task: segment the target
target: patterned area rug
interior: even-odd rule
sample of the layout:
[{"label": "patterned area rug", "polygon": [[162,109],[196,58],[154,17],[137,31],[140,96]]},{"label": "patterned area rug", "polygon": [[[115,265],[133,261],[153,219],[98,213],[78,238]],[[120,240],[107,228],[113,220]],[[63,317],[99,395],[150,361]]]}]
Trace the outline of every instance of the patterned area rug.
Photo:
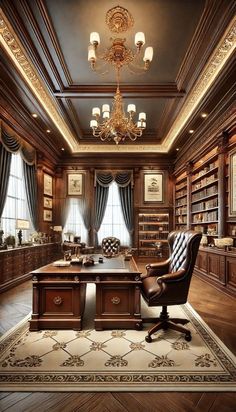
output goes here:
[{"label": "patterned area rug", "polygon": [[[234,356],[206,325],[189,304],[178,307],[169,308],[170,315],[177,317],[187,317],[190,321],[189,325],[192,335],[192,342],[186,342],[183,335],[174,331],[157,332],[152,343],[145,343],[146,331],[150,325],[144,325],[143,331],[127,330],[111,330],[97,331],[93,330],[94,304],[94,285],[89,285],[85,312],[84,327],[82,331],[57,331],[51,330],[35,332],[29,332],[27,319],[23,321],[1,338],[0,343],[0,386],[2,391],[134,391],[236,391],[236,362]],[[144,302],[141,313],[144,317],[155,316],[161,308],[148,308]]]}]

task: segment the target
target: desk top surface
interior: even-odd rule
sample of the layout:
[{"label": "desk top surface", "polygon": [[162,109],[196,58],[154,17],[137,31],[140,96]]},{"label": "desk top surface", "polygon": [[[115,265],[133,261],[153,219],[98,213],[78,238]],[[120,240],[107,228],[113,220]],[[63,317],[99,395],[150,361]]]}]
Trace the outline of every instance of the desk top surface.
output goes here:
[{"label": "desk top surface", "polygon": [[82,263],[70,264],[70,266],[62,267],[54,266],[51,264],[49,264],[33,271],[32,274],[78,274],[79,272],[80,275],[89,273],[94,274],[112,274],[116,275],[124,273],[134,273],[140,274],[141,272],[139,271],[133,258],[131,260],[127,261],[124,260],[124,256],[120,256],[109,258],[103,257],[103,263],[98,263],[98,258],[103,255],[99,255],[94,254],[90,255],[94,260],[94,265],[88,266],[84,266]]}]

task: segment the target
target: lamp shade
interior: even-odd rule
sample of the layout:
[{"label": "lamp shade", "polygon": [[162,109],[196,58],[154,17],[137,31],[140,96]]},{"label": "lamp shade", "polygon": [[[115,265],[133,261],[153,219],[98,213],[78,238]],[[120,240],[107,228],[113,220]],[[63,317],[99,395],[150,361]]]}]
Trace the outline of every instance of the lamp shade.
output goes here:
[{"label": "lamp shade", "polygon": [[143,46],[145,43],[145,36],[143,32],[137,32],[135,35],[135,45],[137,45],[141,43]]},{"label": "lamp shade", "polygon": [[100,116],[100,108],[98,107],[94,107],[92,110],[92,115],[95,116],[97,115]]},{"label": "lamp shade", "polygon": [[100,38],[99,33],[95,32],[91,32],[90,35],[90,43],[93,44],[100,44]]},{"label": "lamp shade", "polygon": [[134,112],[135,113],[136,112],[136,108],[135,104],[129,104],[127,110],[129,112]]},{"label": "lamp shade", "polygon": [[29,229],[30,225],[28,220],[18,219],[16,221],[16,229],[25,229],[25,230]]},{"label": "lamp shade", "polygon": [[90,126],[91,128],[99,126],[98,125],[98,124],[97,120],[91,120],[90,122]]},{"label": "lamp shade", "polygon": [[96,56],[94,48],[94,46],[90,45],[88,48],[88,61],[94,61],[96,60]]},{"label": "lamp shade", "polygon": [[145,49],[145,53],[143,59],[144,61],[148,61],[151,62],[153,58],[153,49],[152,47],[148,47]]},{"label": "lamp shade", "polygon": [[54,226],[53,229],[53,231],[60,232],[62,232],[62,226]]}]

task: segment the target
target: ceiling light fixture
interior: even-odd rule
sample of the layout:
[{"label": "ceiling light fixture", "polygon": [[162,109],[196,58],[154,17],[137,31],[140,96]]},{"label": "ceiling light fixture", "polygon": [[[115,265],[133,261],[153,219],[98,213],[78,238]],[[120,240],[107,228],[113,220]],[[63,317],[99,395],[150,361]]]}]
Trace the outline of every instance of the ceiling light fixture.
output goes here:
[{"label": "ceiling light fixture", "polygon": [[37,118],[39,116],[35,113],[32,113],[32,117]]},{"label": "ceiling light fixture", "polygon": [[47,129],[46,131],[48,134],[51,133],[51,130]]},{"label": "ceiling light fixture", "polygon": [[191,128],[189,131],[190,134],[193,134],[194,132],[193,128],[192,130]]},{"label": "ceiling light fixture", "polygon": [[[134,64],[140,54],[141,49],[145,43],[145,38],[144,33],[140,32],[135,34],[136,54],[124,44],[127,39],[116,38],[112,40],[112,46],[106,50],[103,54],[98,54],[97,50],[100,43],[100,38],[98,33],[94,32],[90,34],[90,44],[88,52],[88,59],[93,70],[96,70],[96,63],[97,59],[104,60],[106,64],[109,63],[115,68],[117,86],[112,105],[112,109],[110,111],[110,105],[106,104],[102,104],[102,120],[101,117],[101,111],[99,107],[92,108],[92,115],[96,118],[90,121],[90,126],[93,131],[93,136],[98,137],[103,141],[112,140],[117,144],[128,138],[133,141],[142,135],[143,131],[146,127],[146,113],[143,112],[139,113],[138,119],[135,123],[134,117],[137,107],[133,104],[128,104],[127,111],[129,115],[125,116],[123,98],[119,88],[120,80],[120,71],[125,65],[132,71],[140,72],[148,70],[153,57],[153,47],[146,47],[143,59],[144,63],[144,67],[139,67]],[[133,25],[134,20],[130,13],[122,7],[118,6],[108,10],[106,17],[106,22],[109,28],[112,32],[119,33],[126,31]]]},{"label": "ceiling light fixture", "polygon": [[201,116],[202,118],[206,118],[207,117],[207,113],[202,113]]},{"label": "ceiling light fixture", "polygon": [[[136,51],[133,50],[125,45],[126,39],[124,38],[111,38],[112,45],[103,52],[99,53],[100,38],[99,33],[93,31],[90,35],[90,44],[88,48],[88,60],[90,63],[93,70],[97,70],[96,60],[101,60],[105,62],[105,64],[109,63],[119,69],[126,65],[133,72],[148,70],[153,57],[153,47],[146,47],[143,58],[144,63],[143,67],[136,66],[136,61],[140,54],[141,50],[145,43],[145,36],[143,32],[137,32],[135,35],[135,41]],[[109,10],[106,15],[106,23],[111,31],[114,33],[118,33],[125,32],[133,26],[134,20],[132,16],[126,8],[118,6]]]}]

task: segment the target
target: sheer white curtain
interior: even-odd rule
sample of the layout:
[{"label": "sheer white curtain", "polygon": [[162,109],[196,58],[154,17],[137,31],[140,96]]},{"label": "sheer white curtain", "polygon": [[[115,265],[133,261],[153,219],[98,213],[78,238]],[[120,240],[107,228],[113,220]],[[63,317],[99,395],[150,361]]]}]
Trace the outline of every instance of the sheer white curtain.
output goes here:
[{"label": "sheer white curtain", "polygon": [[130,238],[129,233],[125,225],[121,207],[119,194],[117,185],[114,181],[109,188],[109,192],[107,205],[103,221],[100,228],[98,232],[98,241],[101,245],[102,238],[110,236],[114,236],[121,240],[121,246],[130,246]]},{"label": "sheer white curtain", "polygon": [[[20,154],[13,154],[12,156],[10,174],[7,196],[6,201],[1,219],[1,225],[4,232],[4,238],[10,235],[17,236],[18,231],[16,228],[16,219],[22,219],[30,221],[30,228],[26,230],[22,230],[22,240],[25,241],[29,239],[29,234],[33,231],[33,227],[31,222],[26,199],[25,187],[23,177],[23,170],[22,159]],[[17,242],[17,237],[16,238],[16,244]]]},{"label": "sheer white curtain", "polygon": [[88,233],[83,222],[83,220],[80,211],[79,205],[80,199],[76,198],[69,198],[68,203],[68,213],[66,223],[63,230],[63,234],[65,234],[70,232],[77,236],[81,236],[81,242],[83,242],[87,243],[88,237]]}]

